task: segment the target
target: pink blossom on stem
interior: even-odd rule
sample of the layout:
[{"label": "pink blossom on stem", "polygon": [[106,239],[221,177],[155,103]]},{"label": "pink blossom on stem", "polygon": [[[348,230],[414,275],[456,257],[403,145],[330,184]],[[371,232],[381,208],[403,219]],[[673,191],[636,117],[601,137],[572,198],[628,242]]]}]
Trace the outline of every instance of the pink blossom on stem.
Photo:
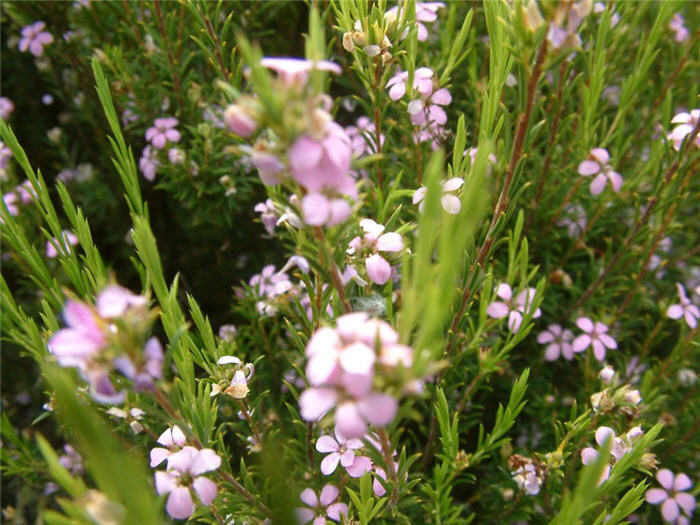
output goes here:
[{"label": "pink blossom on stem", "polygon": [[602,148],[595,148],[591,150],[588,159],[581,162],[578,167],[578,173],[583,176],[597,175],[590,184],[590,193],[595,196],[600,194],[605,188],[607,181],[609,180],[614,192],[618,192],[622,186],[623,180],[620,174],[614,171],[609,163],[610,157],[608,151]]},{"label": "pink blossom on stem", "polygon": [[146,146],[143,150],[139,162],[139,168],[143,175],[147,180],[152,181],[155,179],[156,172],[161,163],[160,162],[157,151],[150,146]]},{"label": "pink blossom on stem", "polygon": [[[673,146],[676,151],[679,151],[684,140],[693,130],[700,120],[700,109],[693,109],[690,113],[686,112],[682,112],[675,115],[671,122],[673,124],[680,124],[668,135],[668,139],[673,142]],[[700,132],[695,137],[694,143],[696,147],[700,148]]]},{"label": "pink blossom on stem", "polygon": [[693,484],[689,477],[685,473],[680,473],[675,475],[668,469],[660,469],[656,474],[656,478],[663,488],[653,488],[646,491],[645,496],[647,502],[653,505],[657,505],[661,504],[661,513],[665,522],[680,525],[690,525],[693,513],[696,507],[696,501],[694,496],[688,492],[692,488]]},{"label": "pink blossom on stem", "polygon": [[608,334],[608,326],[600,322],[594,322],[590,319],[586,317],[582,317],[576,320],[577,325],[584,333],[576,338],[573,343],[573,348],[574,352],[580,352],[592,345],[595,357],[599,361],[605,360],[606,349],[617,349],[617,342]]},{"label": "pink blossom on stem", "polygon": [[[595,433],[595,441],[601,447],[606,441],[610,440],[610,454],[612,457],[612,462],[619,460],[622,456],[630,450],[629,446],[621,437],[617,437],[613,429],[605,426],[600,426]],[[582,450],[581,454],[582,464],[587,465],[595,462],[599,455],[599,451],[591,447],[587,447]],[[599,485],[609,478],[611,467],[611,463],[607,463],[604,468],[598,483]]]},{"label": "pink blossom on stem", "polygon": [[670,319],[679,319],[683,317],[686,323],[691,329],[695,329],[698,324],[698,319],[700,316],[700,310],[698,307],[691,303],[686,294],[685,289],[680,283],[676,283],[677,290],[679,298],[679,304],[674,304],[668,307],[666,314]]},{"label": "pink blossom on stem", "polygon": [[537,339],[538,343],[547,345],[545,352],[545,359],[549,361],[554,361],[561,355],[567,360],[573,360],[574,352],[571,342],[573,339],[573,334],[569,329],[564,329],[558,324],[552,324],[544,331],[538,334]]},{"label": "pink blossom on stem", "polygon": [[403,239],[400,234],[393,232],[383,233],[385,227],[370,219],[362,219],[359,224],[365,232],[362,237],[357,236],[350,241],[347,253],[356,256],[365,257],[365,266],[370,280],[376,284],[383,285],[388,281],[392,274],[392,267],[386,259],[378,252],[391,253],[397,253],[404,249]]},{"label": "pink blossom on stem", "polygon": [[362,440],[356,438],[348,439],[336,430],[335,437],[328,435],[321,436],[316,443],[316,451],[329,454],[323,460],[321,464],[321,472],[326,476],[331,474],[336,470],[338,463],[347,468],[352,466],[355,460],[355,451],[362,448],[363,444]]},{"label": "pink blossom on stem", "polygon": [[[457,215],[461,209],[461,201],[459,197],[453,194],[455,192],[464,185],[464,179],[459,177],[455,177],[442,182],[442,188],[443,194],[441,198],[441,205],[446,212],[453,215]],[[417,190],[415,191],[412,201],[413,204],[419,204],[419,211],[423,212],[424,204],[424,199],[428,189],[424,186],[422,186]]]},{"label": "pink blossom on stem", "polygon": [[300,500],[309,508],[298,508],[294,510],[299,523],[305,524],[313,520],[313,525],[325,525],[327,522],[326,518],[339,522],[348,515],[348,508],[346,504],[337,501],[341,492],[335,485],[326,484],[321,491],[320,498],[310,487],[301,492]]},{"label": "pink blossom on stem", "polygon": [[167,429],[158,437],[157,442],[164,447],[156,447],[150,450],[150,465],[152,468],[158,466],[172,454],[180,450],[186,443],[186,437],[180,428],[176,425]]},{"label": "pink blossom on stem", "polygon": [[[500,283],[496,290],[497,296],[504,300],[502,301],[495,301],[490,304],[487,309],[487,314],[491,317],[498,319],[508,316],[508,327],[512,333],[516,333],[520,328],[523,318],[531,308],[535,297],[536,291],[533,287],[522,291],[514,300],[512,293],[512,289],[507,283]],[[536,319],[541,316],[541,311],[538,307],[531,316]]]},{"label": "pink blossom on stem", "polygon": [[179,131],[175,128],[178,124],[178,120],[173,117],[156,118],[153,126],[147,129],[145,136],[146,140],[150,142],[157,149],[163,149],[168,142],[175,143],[179,142],[181,136]]},{"label": "pink blossom on stem", "polygon": [[297,58],[280,58],[269,57],[261,59],[261,65],[276,72],[278,76],[287,86],[300,85],[306,83],[309,71],[315,70],[330,72],[336,74],[341,74],[342,70],[340,66],[332,62],[324,60],[314,62],[309,60]]},{"label": "pink blossom on stem", "polygon": [[48,32],[44,30],[46,26],[45,22],[41,21],[37,21],[32,24],[24,27],[21,31],[21,38],[19,41],[18,47],[21,52],[25,52],[29,50],[31,54],[37,57],[42,57],[44,50],[44,46],[53,42],[53,36]]}]

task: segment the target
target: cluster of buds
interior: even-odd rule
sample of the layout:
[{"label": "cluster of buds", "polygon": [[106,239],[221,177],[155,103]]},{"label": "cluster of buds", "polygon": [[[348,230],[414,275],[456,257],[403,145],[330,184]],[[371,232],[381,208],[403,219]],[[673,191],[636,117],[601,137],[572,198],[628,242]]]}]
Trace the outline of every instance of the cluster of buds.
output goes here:
[{"label": "cluster of buds", "polygon": [[539,493],[544,479],[545,470],[545,465],[537,458],[531,458],[517,454],[508,457],[508,467],[512,478],[521,490],[530,495],[535,495]]},{"label": "cluster of buds", "polygon": [[245,363],[235,356],[226,355],[218,359],[217,364],[221,366],[225,367],[225,371],[221,374],[217,381],[213,384],[210,396],[215,396],[222,393],[236,399],[244,399],[249,392],[248,384],[254,373],[254,365],[251,363]]},{"label": "cluster of buds", "polygon": [[221,464],[221,459],[214,450],[207,448],[200,449],[186,444],[186,437],[179,427],[175,426],[165,430],[156,441],[163,446],[152,449],[150,453],[151,467],[156,467],[166,461],[167,470],[155,472],[155,482],[156,490],[159,495],[169,494],[166,506],[167,514],[176,519],[188,519],[194,512],[193,491],[204,506],[209,506],[215,498],[217,493],[217,484],[201,474],[217,470]]},{"label": "cluster of buds", "polygon": [[599,392],[594,393],[591,397],[591,405],[594,412],[604,414],[612,412],[617,406],[623,414],[633,416],[637,410],[637,406],[641,403],[642,399],[640,392],[628,384],[619,385],[619,377],[611,366],[608,365],[603,368],[599,374],[601,381],[606,388]]},{"label": "cluster of buds", "polygon": [[[345,50],[352,53],[359,47],[369,58],[377,58],[383,65],[392,59],[392,55],[390,51],[392,44],[388,37],[380,29],[376,23],[370,32],[364,31],[360,20],[356,20],[353,26],[353,31],[349,31],[343,34],[342,44]],[[381,35],[377,43],[370,43],[371,38],[367,33]]]},{"label": "cluster of buds", "polygon": [[68,327],[60,330],[49,339],[48,348],[61,366],[77,368],[81,376],[90,386],[90,393],[96,401],[109,404],[122,403],[126,394],[125,390],[118,391],[111,380],[114,369],[131,382],[135,391],[154,390],[154,380],[162,380],[163,349],[155,337],[147,338],[157,313],[147,308],[148,298],[137,295],[117,285],[110,285],[99,294],[95,306],[69,299],[64,310],[64,318]]},{"label": "cluster of buds", "polygon": [[413,364],[413,352],[410,347],[398,343],[398,333],[384,321],[370,318],[364,311],[341,316],[337,320],[336,328],[322,327],[315,332],[306,347],[307,364],[306,373],[310,386],[299,397],[302,418],[308,421],[319,421],[335,407],[335,429],[347,438],[360,438],[368,432],[368,423],[381,427],[388,425],[394,418],[398,409],[396,394],[406,390],[415,391],[423,385],[411,377],[411,368]]}]

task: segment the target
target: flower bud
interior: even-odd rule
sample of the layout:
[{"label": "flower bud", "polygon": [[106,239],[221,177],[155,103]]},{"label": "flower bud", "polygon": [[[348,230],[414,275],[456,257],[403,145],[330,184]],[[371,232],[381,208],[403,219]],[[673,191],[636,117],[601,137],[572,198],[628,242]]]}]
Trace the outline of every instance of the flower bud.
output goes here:
[{"label": "flower bud", "polygon": [[248,137],[257,130],[258,124],[245,108],[243,106],[236,104],[232,104],[225,109],[224,118],[229,128],[232,131],[242,137]]},{"label": "flower bud", "polygon": [[602,382],[608,384],[613,380],[615,374],[615,370],[609,365],[607,365],[599,372],[598,376]]}]

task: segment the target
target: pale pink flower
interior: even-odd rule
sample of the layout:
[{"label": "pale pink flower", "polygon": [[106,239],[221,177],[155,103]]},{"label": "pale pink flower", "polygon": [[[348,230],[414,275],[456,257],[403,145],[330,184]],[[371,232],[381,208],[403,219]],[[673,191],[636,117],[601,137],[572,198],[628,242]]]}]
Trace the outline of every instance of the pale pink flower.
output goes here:
[{"label": "pale pink flower", "polygon": [[179,142],[181,136],[179,131],[175,128],[178,124],[178,120],[173,117],[165,117],[155,119],[153,127],[148,128],[145,134],[145,138],[157,149],[163,149],[168,142],[175,143]]},{"label": "pale pink flower", "polygon": [[[78,244],[78,239],[73,232],[64,230],[62,233],[63,241],[61,241],[55,238],[46,242],[46,256],[53,259],[59,255],[66,256],[70,251],[69,245],[70,246]],[[65,251],[63,247],[63,246],[65,246]]]},{"label": "pale pink flower", "polygon": [[268,235],[273,235],[278,222],[278,210],[274,203],[271,199],[268,199],[264,202],[257,203],[254,208],[255,212],[261,213],[261,221]]},{"label": "pale pink flower", "polygon": [[350,205],[345,199],[338,197],[334,198],[330,198],[321,193],[309,193],[302,198],[302,216],[305,223],[314,226],[334,226],[343,222],[350,216],[352,210]]},{"label": "pale pink flower", "polygon": [[352,154],[352,145],[351,140],[342,128],[334,122],[330,121],[327,125],[323,137],[317,140],[308,135],[303,135],[295,141],[288,152],[290,175],[309,192],[320,192],[324,190],[345,195],[353,199],[357,197],[357,191],[354,178],[349,174]]},{"label": "pale pink flower", "polygon": [[[430,68],[424,67],[414,70],[413,88],[423,97],[428,99],[433,92],[433,79],[434,73]],[[387,82],[386,86],[389,90],[389,97],[395,101],[400,100],[405,94],[407,89],[406,85],[408,81],[409,72],[398,72]]]},{"label": "pale pink flower", "polygon": [[[679,151],[684,140],[693,130],[700,120],[700,109],[693,109],[690,113],[684,112],[675,115],[671,122],[672,124],[680,124],[668,135],[668,139],[673,142],[673,146],[676,151]],[[695,137],[694,144],[700,149],[700,132]]]},{"label": "pale pink flower", "polygon": [[[486,175],[491,175],[493,167],[497,165],[497,157],[492,153],[488,155],[487,161],[488,160],[486,172]],[[469,155],[470,159],[470,165],[475,163],[478,152],[478,147],[470,147],[464,151],[463,156]]]},{"label": "pale pink flower", "polygon": [[590,184],[590,193],[595,196],[600,194],[604,189],[609,179],[614,192],[618,192],[622,186],[623,180],[620,174],[614,171],[609,163],[610,157],[608,151],[602,148],[595,148],[591,150],[588,159],[581,162],[578,167],[578,173],[583,176],[589,176],[597,174]]},{"label": "pale pink flower", "polygon": [[261,60],[261,65],[276,72],[279,78],[288,86],[304,84],[308,77],[308,73],[314,69],[329,72],[336,74],[341,74],[342,70],[340,66],[330,61],[322,60],[316,62],[298,58],[280,58],[268,57]]},{"label": "pale pink flower", "polygon": [[106,319],[111,319],[122,316],[130,309],[134,308],[138,309],[146,306],[148,302],[147,298],[143,296],[134,294],[129,290],[118,285],[109,285],[97,296],[96,305],[97,311],[100,316]]},{"label": "pale pink flower", "polygon": [[348,508],[346,504],[337,501],[341,491],[334,485],[326,484],[323,488],[319,497],[312,489],[308,488],[302,491],[300,498],[302,502],[308,506],[308,508],[298,508],[294,510],[299,523],[304,524],[313,520],[313,525],[325,525],[327,522],[326,518],[339,522],[348,516]]},{"label": "pale pink flower", "polygon": [[155,179],[156,172],[161,163],[160,162],[157,151],[150,146],[146,146],[142,151],[142,155],[139,160],[139,169],[147,180],[152,181]]},{"label": "pale pink flower", "polygon": [[5,170],[9,163],[9,159],[13,157],[11,150],[0,140],[0,179],[4,179]]},{"label": "pale pink flower", "polygon": [[[367,116],[363,116],[358,118],[355,126],[349,126],[345,128],[346,134],[350,137],[352,146],[353,155],[359,158],[368,154],[373,154],[377,152],[376,143],[376,135],[374,123]],[[380,133],[380,142],[383,146],[385,136]]]},{"label": "pale pink flower", "polygon": [[0,95],[0,118],[7,121],[14,110],[14,105],[12,101],[8,98]]},{"label": "pale pink flower", "polygon": [[186,443],[186,437],[180,428],[176,425],[167,429],[158,437],[157,442],[164,447],[156,447],[150,450],[150,464],[151,468],[158,466],[172,454],[182,449]]},{"label": "pale pink flower", "polygon": [[166,510],[170,516],[176,519],[187,519],[194,513],[193,490],[203,504],[208,507],[215,499],[217,492],[217,484],[200,474],[216,470],[220,467],[221,459],[212,449],[199,449],[187,445],[183,449],[170,455],[168,459],[168,470],[155,472],[155,480],[156,490],[159,495],[169,494],[166,506]]},{"label": "pale pink flower", "polygon": [[646,501],[653,505],[657,505],[661,504],[661,512],[665,522],[680,525],[690,525],[693,512],[696,507],[696,501],[694,496],[688,492],[692,487],[692,482],[686,474],[682,473],[674,475],[669,469],[660,469],[656,474],[657,479],[663,488],[653,488],[646,491]]},{"label": "pale pink flower", "polygon": [[362,448],[363,444],[362,440],[355,438],[349,439],[336,430],[335,437],[328,435],[321,436],[316,443],[316,450],[322,453],[328,454],[321,463],[321,472],[326,476],[332,474],[336,470],[338,463],[347,468],[352,466],[355,460],[355,451]]},{"label": "pale pink flower", "polygon": [[76,367],[82,370],[86,368],[87,361],[106,347],[107,343],[100,320],[90,307],[77,301],[67,300],[63,314],[67,327],[56,332],[48,341],[48,350],[57,357],[58,362],[61,366]]},{"label": "pale pink flower", "polygon": [[41,21],[37,21],[30,25],[24,27],[21,31],[21,38],[18,45],[19,50],[22,52],[30,51],[32,55],[39,57],[43,56],[44,46],[53,42],[53,36],[48,32],[44,30],[46,26],[45,22]]},{"label": "pale pink flower", "polygon": [[564,209],[564,216],[556,222],[556,226],[567,228],[567,235],[572,238],[577,238],[585,230],[587,223],[587,218],[585,210],[581,205],[575,204],[569,204]]},{"label": "pale pink flower", "polygon": [[577,326],[585,332],[574,340],[573,345],[574,352],[580,352],[592,345],[596,359],[601,362],[605,359],[606,349],[617,349],[617,342],[608,334],[608,326],[600,322],[594,322],[590,319],[586,317],[582,317],[576,320]]},{"label": "pale pink flower", "polygon": [[[440,8],[444,8],[445,4],[442,2],[416,2],[415,7],[415,18],[417,26],[417,39],[422,42],[427,40],[429,35],[427,27],[422,22],[434,22],[437,18],[437,13]],[[399,6],[395,6],[385,12],[385,18],[390,19],[396,19],[399,13]],[[401,39],[405,38],[409,32],[405,31],[401,36]],[[402,13],[405,14],[405,9],[402,9]]]},{"label": "pale pink flower", "polygon": [[350,241],[347,253],[351,255],[364,256],[367,273],[371,281],[382,286],[388,281],[392,274],[392,268],[390,264],[379,252],[390,253],[397,253],[404,249],[403,239],[400,234],[393,232],[383,233],[385,227],[370,219],[362,219],[359,224],[365,232],[362,237],[357,236]]},{"label": "pale pink flower", "polygon": [[[611,464],[617,461],[626,453],[630,450],[630,446],[620,437],[616,436],[614,430],[605,426],[600,426],[595,433],[595,441],[601,447],[607,440],[610,440],[610,454],[612,457],[612,462],[606,464],[604,468],[598,483],[599,485],[610,477]],[[599,455],[599,451],[591,447],[586,447],[581,451],[582,464],[587,465],[595,462]]]},{"label": "pale pink flower", "polygon": [[248,284],[255,289],[258,296],[265,297],[270,299],[289,291],[293,286],[287,274],[282,272],[277,272],[274,265],[266,265],[260,274],[253,275]]},{"label": "pale pink flower", "polygon": [[441,128],[447,121],[447,114],[441,106],[446,106],[450,104],[452,100],[451,95],[447,89],[441,88],[434,92],[428,97],[424,99],[418,99],[411,101],[408,105],[408,109],[412,123],[417,126],[426,126],[441,130]]},{"label": "pale pink flower", "polygon": [[[457,215],[461,209],[461,201],[459,197],[453,194],[455,192],[464,185],[464,179],[459,177],[455,177],[442,182],[442,188],[443,194],[441,198],[441,205],[446,212],[453,215]],[[413,204],[419,204],[419,211],[423,212],[424,204],[424,199],[428,189],[424,186],[422,186],[413,194]]]},{"label": "pale pink flower", "polygon": [[[487,314],[491,317],[498,319],[508,316],[508,327],[512,333],[516,333],[520,327],[524,316],[532,307],[536,291],[533,287],[522,291],[514,300],[512,293],[512,289],[507,283],[500,283],[496,290],[497,295],[504,301],[495,301],[490,304],[487,309]],[[532,315],[532,318],[537,318],[541,316],[541,311],[538,307]]]},{"label": "pale pink flower", "polygon": [[686,41],[690,37],[690,32],[686,26],[685,28],[685,21],[683,16],[679,13],[675,13],[672,19],[669,23],[668,27],[675,33],[675,41],[678,43]]},{"label": "pale pink flower", "polygon": [[228,106],[224,112],[224,119],[230,130],[242,137],[247,137],[254,133],[258,128],[258,124],[246,107],[237,104],[233,104]]},{"label": "pale pink flower", "polygon": [[19,215],[19,206],[17,205],[18,199],[19,201],[17,194],[14,192],[9,192],[3,195],[3,202],[7,209],[10,215],[15,216]]},{"label": "pale pink flower", "polygon": [[545,359],[549,361],[554,361],[561,355],[567,360],[572,360],[574,356],[574,351],[571,342],[573,339],[573,334],[569,329],[564,329],[558,324],[553,324],[548,326],[546,330],[537,335],[537,342],[541,344],[547,344],[545,351]]},{"label": "pale pink flower", "polygon": [[698,307],[691,303],[687,296],[684,288],[680,283],[676,283],[680,303],[669,306],[666,313],[667,317],[674,319],[679,319],[683,317],[686,323],[691,329],[696,329],[700,315],[700,310]]},{"label": "pale pink flower", "polygon": [[277,156],[262,149],[256,145],[251,151],[251,155],[250,159],[252,163],[258,170],[261,181],[267,185],[275,185],[281,182],[280,174],[284,168],[284,165]]}]

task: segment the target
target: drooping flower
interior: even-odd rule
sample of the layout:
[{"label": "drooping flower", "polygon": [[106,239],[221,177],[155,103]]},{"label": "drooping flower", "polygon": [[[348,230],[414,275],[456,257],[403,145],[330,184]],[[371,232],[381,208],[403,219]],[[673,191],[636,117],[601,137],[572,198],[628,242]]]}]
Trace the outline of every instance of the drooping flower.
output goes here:
[{"label": "drooping flower", "polygon": [[325,525],[327,522],[326,518],[339,522],[341,521],[341,515],[346,518],[348,514],[348,508],[346,504],[337,501],[341,491],[334,485],[326,484],[323,488],[319,497],[312,489],[308,488],[302,491],[300,498],[302,502],[308,506],[308,508],[298,508],[294,510],[299,523],[304,524],[313,520],[313,525]]},{"label": "drooping flower", "polygon": [[[688,113],[689,112],[682,112],[675,115],[671,122],[674,124],[678,124],[668,136],[667,138],[673,142],[673,146],[676,151],[679,151],[684,140],[693,130],[700,120],[700,109],[694,109]],[[700,148],[700,132],[695,137],[694,142],[696,147]]]},{"label": "drooping flower", "polygon": [[195,509],[192,494],[193,490],[204,506],[210,506],[217,494],[217,487],[215,483],[201,474],[216,470],[220,467],[221,459],[212,449],[197,449],[187,445],[183,449],[170,455],[168,459],[168,470],[155,472],[155,480],[156,490],[159,495],[169,494],[166,506],[166,510],[170,516],[176,519],[188,519],[193,513]]},{"label": "drooping flower", "polygon": [[[516,333],[520,328],[523,318],[532,307],[536,291],[533,287],[522,291],[514,300],[511,287],[506,283],[500,283],[496,290],[497,295],[504,301],[495,301],[490,304],[487,309],[487,314],[492,317],[498,319],[508,316],[508,327],[512,333]],[[532,315],[532,318],[537,318],[541,316],[541,310],[537,307]]]},{"label": "drooping flower", "polygon": [[620,174],[614,171],[609,163],[610,157],[608,151],[602,148],[595,148],[591,150],[588,159],[581,162],[578,167],[578,173],[583,176],[589,176],[597,174],[590,184],[590,193],[595,196],[600,194],[604,189],[609,179],[614,192],[618,192],[622,186],[623,180]]},{"label": "drooping flower", "polygon": [[573,345],[574,352],[580,352],[592,345],[596,359],[602,361],[605,359],[606,349],[617,349],[617,342],[608,334],[608,326],[600,322],[594,322],[586,317],[582,317],[576,320],[577,326],[585,332],[574,340]]},{"label": "drooping flower", "polygon": [[686,294],[685,289],[680,283],[676,283],[677,290],[679,298],[679,304],[674,304],[668,307],[666,314],[670,319],[679,319],[683,317],[686,323],[691,329],[695,329],[698,324],[698,318],[700,318],[700,310],[698,307],[691,303]]},{"label": "drooping flower", "polygon": [[150,142],[155,149],[163,149],[168,142],[175,143],[179,142],[181,136],[179,131],[175,128],[178,124],[178,119],[171,117],[165,117],[161,118],[156,118],[152,127],[148,128],[145,134],[145,139]]},{"label": "drooping flower", "polygon": [[25,52],[29,50],[31,54],[37,57],[42,57],[44,50],[44,46],[53,42],[53,36],[48,32],[44,30],[46,26],[45,22],[41,21],[37,21],[32,24],[24,27],[21,31],[21,38],[19,41],[18,47],[21,52]]},{"label": "drooping flower", "polygon": [[573,334],[569,329],[564,329],[558,324],[552,324],[544,331],[538,334],[537,338],[537,342],[541,344],[547,344],[545,351],[545,359],[549,361],[554,361],[561,355],[567,360],[572,360],[574,356],[574,351],[571,342],[573,339]]},{"label": "drooping flower", "polygon": [[657,479],[663,488],[654,488],[647,490],[645,494],[647,502],[653,505],[657,505],[661,504],[661,513],[665,522],[680,525],[690,525],[694,509],[696,508],[696,501],[693,495],[687,492],[692,488],[692,482],[686,474],[680,473],[675,475],[668,469],[660,469],[656,474]]}]

